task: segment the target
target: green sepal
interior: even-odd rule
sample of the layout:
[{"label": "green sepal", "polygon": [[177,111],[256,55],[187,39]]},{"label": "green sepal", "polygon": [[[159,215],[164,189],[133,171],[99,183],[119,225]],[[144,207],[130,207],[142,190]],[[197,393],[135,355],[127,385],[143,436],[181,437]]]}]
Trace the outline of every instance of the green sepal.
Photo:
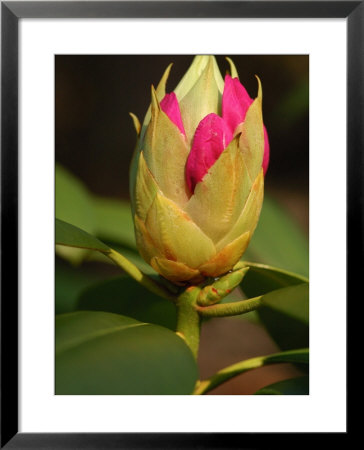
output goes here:
[{"label": "green sepal", "polygon": [[141,126],[140,122],[138,118],[134,113],[130,112],[129,113],[129,114],[132,119],[137,135],[138,137],[139,135],[141,130]]},{"label": "green sepal", "polygon": [[227,60],[230,66],[230,73],[232,78],[238,78],[239,80],[239,76],[235,65],[232,59],[228,57],[224,58]]},{"label": "green sepal", "polygon": [[[129,172],[129,185],[130,195],[132,203],[132,210],[134,215],[135,210],[133,205],[135,196],[135,182],[136,176],[139,160],[141,147],[144,137],[147,128],[151,118],[151,104],[148,109],[142,125],[138,124],[139,120],[136,122],[135,117],[131,112],[130,114],[133,120],[134,126],[136,129],[138,137],[131,161]],[[166,84],[172,65],[171,63],[165,71],[157,87],[156,91],[156,95],[159,101],[161,101],[165,95]]]},{"label": "green sepal", "polygon": [[[161,79],[157,86],[156,91],[155,89],[156,96],[159,102],[163,99],[166,93],[166,84],[173,64],[172,63],[168,65],[168,66],[163,74]],[[142,125],[140,136],[141,136],[141,141],[143,140],[146,129],[150,121],[151,117],[151,104],[148,109]]]},{"label": "green sepal", "polygon": [[219,114],[221,111],[221,100],[222,96],[215,78],[214,63],[214,59],[210,56],[205,68],[192,87],[181,100],[178,96],[177,92],[176,94],[179,102],[182,119],[188,142],[191,142],[195,133],[197,127],[201,120],[207,115],[211,113]]},{"label": "green sepal", "polygon": [[188,200],[188,195],[184,171],[189,150],[185,139],[178,128],[161,109],[157,94],[152,86],[152,116],[149,124],[142,144],[145,161],[159,188],[168,198],[174,201],[179,205],[184,205]]},{"label": "green sepal", "polygon": [[217,64],[215,57],[211,55],[196,55],[191,65],[177,86],[174,91],[179,101],[183,99],[196,83],[200,77],[210,60],[212,60],[215,81],[219,90],[222,95],[224,87],[224,82]]},{"label": "green sepal", "polygon": [[252,182],[256,179],[261,169],[262,165],[264,150],[264,131],[262,111],[262,97],[263,97],[260,79],[256,76],[258,83],[258,94],[257,96],[247,111],[245,119],[243,123],[237,127],[234,133],[241,132],[239,146],[246,164],[249,175]]},{"label": "green sepal", "polygon": [[[185,210],[198,226],[216,243],[223,239],[229,232],[238,219],[250,193],[252,185],[239,146],[239,136],[236,136],[230,143],[210,169],[201,182],[196,185],[194,195],[190,198]],[[217,249],[222,250],[232,239]],[[244,234],[240,231],[239,235]]]}]

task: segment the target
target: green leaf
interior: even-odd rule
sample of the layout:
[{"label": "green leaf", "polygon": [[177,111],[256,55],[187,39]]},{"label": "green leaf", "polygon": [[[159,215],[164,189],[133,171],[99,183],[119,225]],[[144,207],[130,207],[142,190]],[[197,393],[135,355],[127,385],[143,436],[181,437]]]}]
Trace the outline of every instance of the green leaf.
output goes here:
[{"label": "green leaf", "polygon": [[309,307],[308,303],[309,287],[307,283],[302,283],[302,284],[277,290],[264,295],[263,300],[263,305],[268,308],[272,309],[285,315],[300,321],[306,325],[308,325],[309,319]]},{"label": "green leaf", "polygon": [[96,235],[102,240],[128,247],[128,248],[136,250],[136,245],[134,233],[134,227],[131,212],[131,208],[130,203],[113,199],[94,196],[93,200],[96,216],[97,224]]},{"label": "green leaf", "polygon": [[[56,164],[55,173],[55,214],[57,218],[74,225],[92,234],[95,234],[96,228],[96,218],[92,198],[83,183],[66,169],[59,164]],[[73,264],[78,264],[87,257],[89,252],[74,248],[57,247],[57,254]]]},{"label": "green leaf", "polygon": [[298,364],[301,366],[307,366],[309,362],[309,350],[306,348],[302,349],[297,349],[285,352],[265,356],[261,356],[238,362],[219,371],[211,377],[198,383],[193,394],[201,395],[206,393],[230,379],[245,372],[268,365],[279,363],[291,363]]},{"label": "green leaf", "polygon": [[267,195],[265,195],[262,211],[257,228],[247,250],[244,255],[244,259],[280,267],[284,269],[308,276],[308,240],[297,224],[292,219],[278,204]]},{"label": "green leaf", "polygon": [[95,284],[96,280],[100,280],[106,277],[105,276],[97,272],[90,273],[80,268],[75,269],[64,263],[60,260],[57,260],[55,268],[55,313],[60,314],[75,311],[77,303],[78,297],[83,290],[87,287]]},{"label": "green leaf", "polygon": [[74,247],[83,248],[100,251],[104,253],[108,253],[111,249],[106,245],[93,236],[81,229],[68,223],[58,219],[56,219],[55,228],[56,239],[56,244],[60,245],[64,245]]},{"label": "green leaf", "polygon": [[281,363],[290,363],[305,364],[309,364],[309,348],[303,348],[301,349],[296,349],[275,354],[270,355],[263,357],[264,361],[264,364]]},{"label": "green leaf", "polygon": [[277,268],[271,266],[248,262],[244,262],[250,268],[240,286],[248,297],[254,297],[265,294],[273,290],[279,289],[284,287],[301,284],[308,281],[308,279],[300,275]]},{"label": "green leaf", "polygon": [[170,395],[191,393],[198,377],[198,370],[191,352],[182,339],[170,330],[156,325],[146,324],[124,316],[101,312],[84,311],[61,315],[56,317],[56,394],[76,395],[81,394],[113,395],[140,394]]},{"label": "green leaf", "polygon": [[309,376],[303,376],[297,378],[286,380],[269,385],[257,391],[254,395],[309,395]]},{"label": "green leaf", "polygon": [[120,277],[115,279],[105,281],[90,286],[80,294],[75,309],[80,310],[102,311],[120,314],[131,317],[139,321],[151,323],[166,327],[174,331],[176,328],[176,308],[174,304],[150,292],[131,278],[124,277]]},{"label": "green leaf", "polygon": [[92,250],[96,250],[105,254],[130,276],[135,280],[153,292],[167,299],[174,300],[174,295],[165,285],[141,272],[139,268],[121,254],[110,248],[95,237],[80,229],[60,220],[56,219],[56,244],[74,247],[86,248]]},{"label": "green leaf", "polygon": [[[241,284],[241,287],[248,298],[264,295],[263,306],[258,309],[256,313],[270,334],[282,350],[308,346],[308,309],[309,305],[308,294],[308,281],[305,277],[280,269],[265,265],[255,263],[245,262],[250,268]],[[293,287],[287,290],[282,288]],[[271,292],[277,290],[277,293]]]},{"label": "green leaf", "polygon": [[263,305],[257,311],[260,319],[271,336],[282,350],[288,350],[296,348],[308,347],[309,343],[309,287],[307,283],[291,286],[273,291],[263,296]]}]

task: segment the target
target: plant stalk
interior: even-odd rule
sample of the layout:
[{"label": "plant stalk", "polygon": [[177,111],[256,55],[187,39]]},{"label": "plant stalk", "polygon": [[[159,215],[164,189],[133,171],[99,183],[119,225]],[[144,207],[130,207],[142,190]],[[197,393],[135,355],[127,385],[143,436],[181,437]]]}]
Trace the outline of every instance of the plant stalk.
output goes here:
[{"label": "plant stalk", "polygon": [[191,350],[195,358],[197,359],[199,346],[201,322],[200,316],[196,308],[196,302],[201,288],[191,286],[184,291],[178,298],[177,303],[177,327],[176,331],[178,335],[182,337]]},{"label": "plant stalk", "polygon": [[253,298],[232,303],[223,303],[205,307],[197,306],[196,308],[199,313],[202,317],[223,317],[244,314],[255,310],[259,308],[262,304],[263,300],[263,296],[259,296]]}]

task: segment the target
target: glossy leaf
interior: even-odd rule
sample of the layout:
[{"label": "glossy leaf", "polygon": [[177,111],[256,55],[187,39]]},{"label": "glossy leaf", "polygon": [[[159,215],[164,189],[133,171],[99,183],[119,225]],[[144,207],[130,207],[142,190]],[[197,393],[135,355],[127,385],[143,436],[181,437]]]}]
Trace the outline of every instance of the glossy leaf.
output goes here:
[{"label": "glossy leaf", "polygon": [[74,247],[83,248],[100,251],[106,253],[110,251],[110,248],[95,237],[83,230],[79,228],[61,220],[56,219],[55,228],[55,238],[56,244],[60,245],[64,245]]},{"label": "glossy leaf", "polygon": [[307,366],[309,362],[309,352],[307,348],[297,349],[265,356],[260,356],[241,361],[230,366],[223,368],[211,377],[198,383],[195,389],[194,393],[199,395],[204,394],[232,378],[248,371],[268,365],[279,363],[291,363],[300,364],[300,366]]},{"label": "glossy leaf", "polygon": [[263,357],[265,364],[280,363],[290,363],[305,364],[309,364],[309,348],[303,348],[301,349],[296,349],[279,353],[274,354]]},{"label": "glossy leaf", "polygon": [[257,391],[254,395],[309,395],[309,376],[303,376],[297,378],[286,380],[269,385]]},{"label": "glossy leaf", "polygon": [[280,289],[268,293],[263,296],[263,305],[257,311],[261,321],[264,325],[271,336],[282,350],[287,350],[309,346],[309,288],[307,283],[301,284]]},{"label": "glossy leaf", "polygon": [[176,309],[174,304],[152,293],[132,279],[127,277],[120,277],[114,279],[101,282],[88,287],[80,293],[75,309],[79,310],[100,311],[121,314],[135,319],[144,322],[152,323],[166,327],[174,331],[176,328]]},{"label": "glossy leaf", "polygon": [[264,294],[274,290],[289,286],[301,284],[308,281],[306,277],[285,270],[263,264],[246,262],[246,263],[250,267],[241,285],[244,292],[248,297],[253,297]]},{"label": "glossy leaf", "polygon": [[153,394],[158,395],[191,394],[198,376],[198,370],[191,352],[182,339],[166,328],[137,321],[124,316],[102,312],[82,311],[58,316],[56,320],[56,394],[76,395],[80,394],[90,395],[95,394],[100,395]]},{"label": "glossy leaf", "polygon": [[266,194],[257,228],[246,252],[245,251],[244,259],[274,266],[306,276],[308,276],[308,262],[309,258],[308,247],[308,240],[300,228],[288,214],[271,198]]},{"label": "glossy leaf", "polygon": [[56,219],[56,244],[83,248],[87,248],[91,250],[96,250],[106,255],[127,274],[135,280],[153,292],[165,298],[170,299],[174,298],[169,289],[164,286],[164,285],[145,274],[134,264],[123,255],[115,250],[110,248],[93,236],[80,229],[69,224]]}]

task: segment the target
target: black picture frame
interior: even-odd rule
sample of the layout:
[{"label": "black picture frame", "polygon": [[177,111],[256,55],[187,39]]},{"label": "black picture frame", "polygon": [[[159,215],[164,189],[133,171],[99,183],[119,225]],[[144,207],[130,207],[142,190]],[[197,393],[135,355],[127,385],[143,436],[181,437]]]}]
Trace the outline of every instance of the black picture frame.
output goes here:
[{"label": "black picture frame", "polygon": [[[347,263],[347,298],[355,289],[355,284],[362,278],[363,268],[362,260],[363,238],[363,185],[362,181],[364,140],[363,133],[364,91],[363,87],[364,69],[364,1],[191,1],[187,2],[143,1],[42,2],[3,1],[1,5],[1,173],[1,377],[1,448],[17,449],[44,448],[50,449],[157,448],[260,448],[263,440],[271,439],[271,434],[237,433],[56,433],[18,433],[18,313],[17,291],[18,281],[18,56],[19,52],[18,23],[21,18],[331,18],[347,18],[347,24],[347,241],[348,258]],[[282,436],[281,445],[285,445],[290,436],[296,439],[297,434]],[[310,438],[310,433],[305,433],[300,440],[300,445]]]}]

